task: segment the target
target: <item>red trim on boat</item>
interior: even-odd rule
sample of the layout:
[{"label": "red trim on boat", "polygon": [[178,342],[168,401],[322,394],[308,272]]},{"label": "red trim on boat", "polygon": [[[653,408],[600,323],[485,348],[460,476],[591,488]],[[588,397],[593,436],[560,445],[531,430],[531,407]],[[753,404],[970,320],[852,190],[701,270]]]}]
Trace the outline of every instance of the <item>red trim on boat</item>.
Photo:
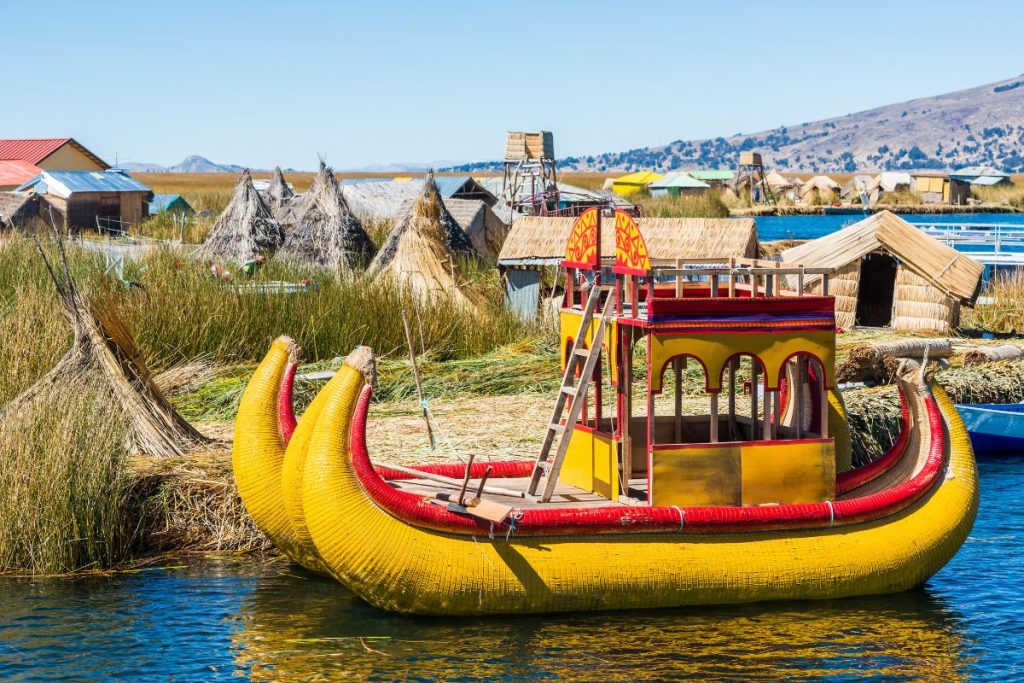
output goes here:
[{"label": "red trim on boat", "polygon": [[[532,508],[521,510],[509,521],[493,527],[493,531],[524,536],[636,532],[640,533],[667,532],[714,533],[791,529],[826,528],[883,518],[907,508],[923,496],[937,483],[945,462],[945,437],[943,417],[933,397],[927,397],[924,402],[930,429],[929,451],[924,467],[911,479],[883,492],[850,500],[768,506],[730,507],[725,506],[685,507],[607,505],[588,508]],[[371,389],[365,386],[355,409],[349,434],[352,466],[356,477],[371,500],[384,510],[407,523],[449,533],[466,534],[486,533],[492,529],[490,524],[469,516],[450,512],[446,508],[429,502],[424,496],[395,489],[377,474],[368,456],[365,432]]]},{"label": "red trim on boat", "polygon": [[837,475],[836,488],[836,495],[844,493],[861,486],[879,477],[893,467],[902,457],[909,443],[909,408],[904,394],[900,391],[901,411],[901,429],[898,437],[890,449],[880,457],[870,463]]},{"label": "red trim on boat", "polygon": [[286,368],[279,391],[278,400],[278,412],[281,435],[285,444],[289,443],[297,424],[293,406],[293,394],[294,380],[298,364],[294,362],[289,362]]}]

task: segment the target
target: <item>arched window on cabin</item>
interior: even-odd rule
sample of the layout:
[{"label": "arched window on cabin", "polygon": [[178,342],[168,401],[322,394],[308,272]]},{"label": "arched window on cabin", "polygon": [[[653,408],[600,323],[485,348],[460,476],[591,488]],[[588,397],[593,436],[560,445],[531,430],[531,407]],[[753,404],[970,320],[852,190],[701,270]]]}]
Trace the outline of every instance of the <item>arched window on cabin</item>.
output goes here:
[{"label": "arched window on cabin", "polygon": [[708,390],[708,376],[704,365],[700,359],[690,354],[680,354],[668,360],[661,368],[661,390],[652,396],[649,409],[654,417],[652,428],[654,445],[698,443],[709,443],[717,440],[717,435],[711,427],[714,406],[717,402],[717,394]]},{"label": "arched window on cabin", "polygon": [[720,382],[723,405],[719,406],[719,432],[721,441],[759,441],[773,438],[773,425],[779,424],[775,412],[779,409],[778,391],[767,391],[767,378],[763,362],[757,356],[747,353],[740,353],[733,356],[724,363]]},{"label": "arched window on cabin", "polygon": [[779,438],[792,439],[815,438],[823,438],[828,436],[828,391],[822,361],[810,353],[798,353],[789,357],[784,363],[781,383],[781,413],[778,430]]}]

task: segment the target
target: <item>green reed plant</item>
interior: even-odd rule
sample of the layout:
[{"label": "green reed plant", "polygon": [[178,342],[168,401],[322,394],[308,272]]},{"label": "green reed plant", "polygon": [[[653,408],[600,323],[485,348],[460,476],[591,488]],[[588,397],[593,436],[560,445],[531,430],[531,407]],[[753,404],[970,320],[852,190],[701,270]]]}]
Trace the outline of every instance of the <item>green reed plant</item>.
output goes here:
[{"label": "green reed plant", "polygon": [[0,572],[63,573],[84,569],[109,567],[125,560],[137,534],[128,514],[129,482],[125,465],[127,425],[104,391],[87,383],[73,388],[55,387],[17,411],[7,411],[0,429]]},{"label": "green reed plant", "polygon": [[698,195],[688,195],[673,197],[646,198],[640,201],[645,216],[661,218],[685,217],[708,218],[724,218],[729,216],[729,209],[723,201],[720,192],[710,190]]}]

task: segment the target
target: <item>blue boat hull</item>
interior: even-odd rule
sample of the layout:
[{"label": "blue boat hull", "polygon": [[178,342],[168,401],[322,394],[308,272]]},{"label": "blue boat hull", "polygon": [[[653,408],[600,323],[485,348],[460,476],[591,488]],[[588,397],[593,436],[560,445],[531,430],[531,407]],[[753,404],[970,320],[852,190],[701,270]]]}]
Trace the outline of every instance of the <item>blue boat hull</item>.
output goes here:
[{"label": "blue boat hull", "polygon": [[989,453],[1024,452],[1024,404],[978,404],[974,405],[956,405],[968,431],[976,454]]}]

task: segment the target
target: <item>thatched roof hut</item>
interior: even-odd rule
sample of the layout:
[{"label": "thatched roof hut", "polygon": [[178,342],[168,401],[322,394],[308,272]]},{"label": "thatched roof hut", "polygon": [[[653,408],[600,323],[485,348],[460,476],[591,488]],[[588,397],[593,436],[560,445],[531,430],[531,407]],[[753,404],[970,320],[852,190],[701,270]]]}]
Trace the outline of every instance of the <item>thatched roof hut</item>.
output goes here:
[{"label": "thatched roof hut", "polygon": [[0,192],[0,229],[17,227],[28,223],[39,215],[39,199],[38,195],[23,193]]},{"label": "thatched roof hut", "polygon": [[449,198],[444,200],[444,205],[469,238],[474,250],[478,253],[490,258],[495,258],[502,247],[509,230],[509,225],[496,214],[492,207],[482,200]]},{"label": "thatched roof hut", "polygon": [[214,224],[205,242],[199,251],[200,255],[210,260],[231,262],[243,264],[261,255],[270,256],[283,242],[282,230],[271,214],[269,209],[254,187],[250,172],[247,168],[240,175],[232,199]]},{"label": "thatched roof hut", "polygon": [[783,191],[795,187],[795,183],[777,171],[772,171],[766,175],[765,180],[769,187],[774,191]]},{"label": "thatched roof hut", "polygon": [[[558,266],[565,256],[566,244],[576,219],[571,217],[546,217],[524,216],[515,218],[498,257],[498,265],[504,275],[509,303],[524,318],[536,316],[542,296],[543,268]],[[758,257],[758,241],[755,221],[749,218],[723,219],[689,218],[656,218],[642,217],[637,219],[638,227],[646,242],[652,260],[743,257],[754,258]],[[601,225],[601,240],[603,259],[609,261],[615,257],[614,217],[604,216]]]},{"label": "thatched roof hut", "polygon": [[799,195],[802,202],[806,204],[823,203],[832,203],[836,198],[841,188],[839,184],[828,176],[820,175],[815,175],[800,186]]},{"label": "thatched roof hut", "polygon": [[432,174],[428,174],[421,193],[396,226],[368,268],[367,275],[372,278],[390,277],[422,298],[450,297],[457,303],[464,305],[476,305],[480,298],[468,287],[457,262],[458,253],[472,253],[472,246],[466,234],[451,215],[442,201]]},{"label": "thatched roof hut", "polygon": [[341,194],[332,169],[321,162],[319,171],[302,203],[302,209],[292,230],[288,233],[278,254],[278,258],[310,266],[332,270],[339,274],[365,268],[376,254],[376,248],[360,222],[352,213]]},{"label": "thatched roof hut", "polygon": [[272,211],[282,206],[295,196],[294,188],[285,180],[281,169],[279,166],[274,169],[270,184],[266,192],[266,200],[268,205]]},{"label": "thatched roof hut", "polygon": [[[836,322],[838,327],[849,328],[855,324],[874,327],[891,327],[896,330],[948,333],[958,325],[960,305],[972,306],[978,296],[984,265],[939,242],[891,212],[883,211],[839,231],[784,251],[781,259],[788,264],[834,268],[836,273],[830,278],[829,293],[836,297]],[[805,281],[807,288],[820,290],[820,278],[808,276]]]}]

